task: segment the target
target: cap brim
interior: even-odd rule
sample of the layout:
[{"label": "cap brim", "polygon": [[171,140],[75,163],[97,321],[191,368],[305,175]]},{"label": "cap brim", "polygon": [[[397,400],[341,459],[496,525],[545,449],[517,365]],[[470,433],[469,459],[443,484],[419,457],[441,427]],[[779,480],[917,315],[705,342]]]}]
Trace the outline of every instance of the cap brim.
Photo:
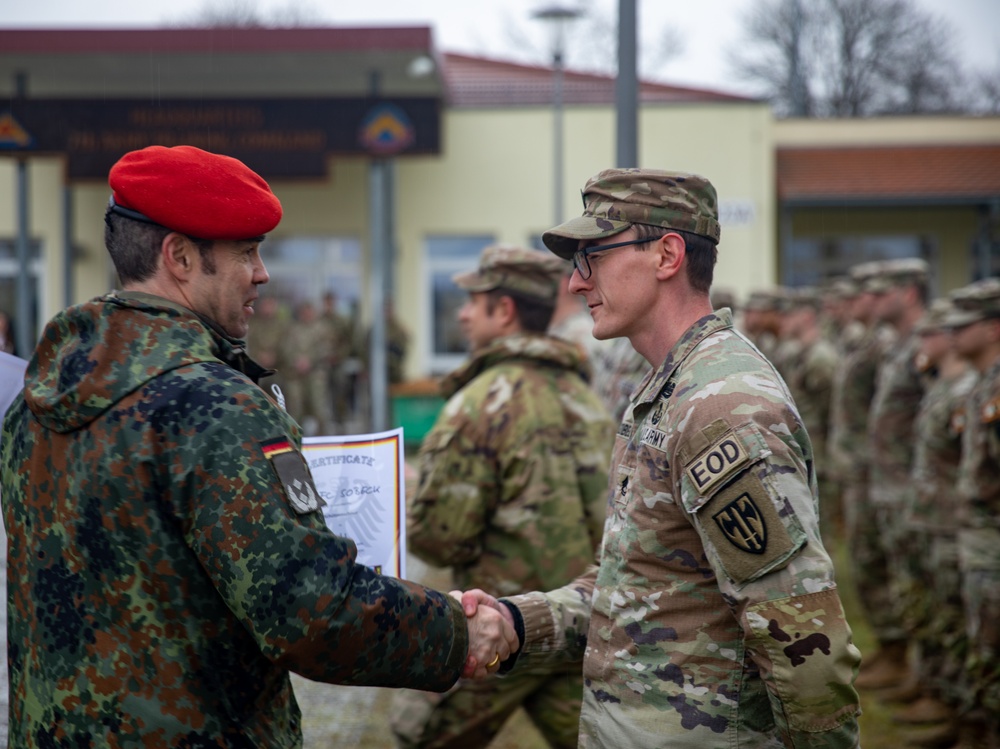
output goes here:
[{"label": "cap brim", "polygon": [[495,287],[495,285],[485,281],[478,271],[470,271],[452,275],[452,280],[459,288],[469,291],[488,291]]},{"label": "cap brim", "polygon": [[542,240],[546,247],[556,255],[566,260],[570,260],[578,248],[580,241],[588,241],[615,235],[633,226],[631,222],[613,220],[584,215],[569,220],[543,233]]},{"label": "cap brim", "polygon": [[963,327],[986,318],[984,315],[975,311],[953,310],[943,316],[940,325],[946,328],[952,328]]}]

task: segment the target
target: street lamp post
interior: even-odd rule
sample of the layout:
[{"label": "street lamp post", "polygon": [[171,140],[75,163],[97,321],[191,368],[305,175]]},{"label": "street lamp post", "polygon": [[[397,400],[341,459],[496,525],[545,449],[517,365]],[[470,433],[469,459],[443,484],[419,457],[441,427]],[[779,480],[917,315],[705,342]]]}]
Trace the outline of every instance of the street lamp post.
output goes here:
[{"label": "street lamp post", "polygon": [[563,204],[563,58],[566,24],[582,16],[582,12],[575,8],[553,5],[538,10],[533,13],[533,18],[547,22],[552,31],[553,101],[553,221],[554,225],[562,222]]}]

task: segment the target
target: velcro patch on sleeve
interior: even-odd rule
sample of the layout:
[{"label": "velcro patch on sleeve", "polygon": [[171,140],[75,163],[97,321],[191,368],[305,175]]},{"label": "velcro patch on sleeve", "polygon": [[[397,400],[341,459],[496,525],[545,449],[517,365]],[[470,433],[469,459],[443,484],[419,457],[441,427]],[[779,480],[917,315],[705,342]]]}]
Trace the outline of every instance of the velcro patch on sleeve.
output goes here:
[{"label": "velcro patch on sleeve", "polygon": [[685,470],[696,491],[703,496],[710,494],[713,488],[720,485],[745,467],[750,462],[750,455],[745,447],[733,432],[729,432],[716,440],[687,465]]},{"label": "velcro patch on sleeve", "polygon": [[799,544],[794,541],[783,523],[767,490],[759,478],[748,474],[712,497],[698,512],[703,529],[728,576],[738,585],[751,580],[763,573],[777,569],[789,560]]},{"label": "velcro patch on sleeve", "polygon": [[325,504],[316,488],[310,471],[304,457],[288,439],[276,439],[260,444],[265,457],[269,460],[279,480],[287,500],[297,514],[305,514],[317,511]]}]

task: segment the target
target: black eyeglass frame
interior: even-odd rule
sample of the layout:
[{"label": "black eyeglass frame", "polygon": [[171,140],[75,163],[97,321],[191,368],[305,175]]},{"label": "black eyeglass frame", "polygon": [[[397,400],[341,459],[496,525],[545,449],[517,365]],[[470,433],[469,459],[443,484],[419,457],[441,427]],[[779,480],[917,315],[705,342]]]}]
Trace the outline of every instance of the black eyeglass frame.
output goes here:
[{"label": "black eyeglass frame", "polygon": [[572,256],[572,260],[574,267],[579,274],[582,280],[588,280],[592,275],[592,270],[589,259],[589,255],[609,250],[628,246],[644,244],[654,241],[657,238],[642,239],[616,243],[600,245],[596,245],[577,250]]}]

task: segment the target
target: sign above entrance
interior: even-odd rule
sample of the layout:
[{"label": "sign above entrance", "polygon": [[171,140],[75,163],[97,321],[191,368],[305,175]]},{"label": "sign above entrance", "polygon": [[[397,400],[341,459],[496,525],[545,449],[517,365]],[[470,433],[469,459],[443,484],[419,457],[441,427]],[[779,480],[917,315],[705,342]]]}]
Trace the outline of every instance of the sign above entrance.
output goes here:
[{"label": "sign above entrance", "polygon": [[323,177],[327,171],[327,157],[337,155],[364,156],[440,154],[440,101],[435,98],[399,98],[380,100],[368,98],[264,99],[192,99],[128,100],[23,99],[8,100],[0,110],[0,123],[6,123],[7,138],[0,138],[0,156],[37,152],[66,154],[69,179],[106,178],[109,169],[124,153],[151,145],[189,145],[238,158],[266,178]]}]

